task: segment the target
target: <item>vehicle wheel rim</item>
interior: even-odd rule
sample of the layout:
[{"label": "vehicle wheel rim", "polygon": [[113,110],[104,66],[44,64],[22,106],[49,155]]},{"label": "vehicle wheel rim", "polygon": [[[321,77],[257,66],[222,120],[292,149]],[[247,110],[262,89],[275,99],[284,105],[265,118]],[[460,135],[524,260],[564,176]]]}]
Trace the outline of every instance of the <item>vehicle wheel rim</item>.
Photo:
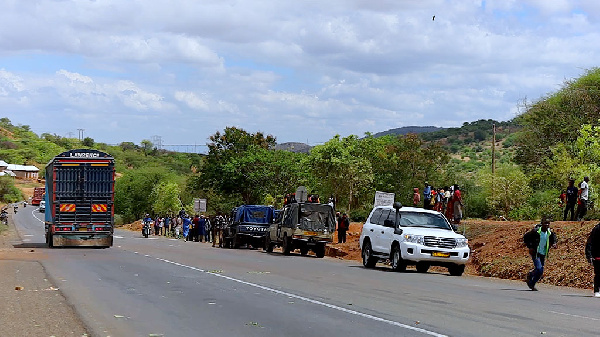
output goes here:
[{"label": "vehicle wheel rim", "polygon": [[363,254],[363,262],[366,264],[369,258],[370,254],[370,244],[367,244],[365,247]]},{"label": "vehicle wheel rim", "polygon": [[397,249],[394,250],[394,251],[392,263],[392,267],[395,269],[397,269],[399,262],[399,253]]}]

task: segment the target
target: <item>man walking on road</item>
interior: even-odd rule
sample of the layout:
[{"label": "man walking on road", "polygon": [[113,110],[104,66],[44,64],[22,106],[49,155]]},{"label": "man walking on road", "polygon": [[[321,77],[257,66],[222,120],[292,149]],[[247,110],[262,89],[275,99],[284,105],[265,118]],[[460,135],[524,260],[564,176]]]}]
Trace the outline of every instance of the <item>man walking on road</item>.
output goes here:
[{"label": "man walking on road", "polygon": [[585,251],[586,259],[593,265],[594,271],[594,297],[600,297],[600,222],[592,230],[589,235],[586,245]]},{"label": "man walking on road", "polygon": [[550,247],[556,248],[556,235],[549,229],[550,223],[550,219],[547,215],[542,218],[541,224],[537,225],[530,231],[524,235],[524,242],[528,249],[533,261],[534,267],[527,275],[526,283],[531,290],[536,291],[535,285],[542,277],[546,258]]}]

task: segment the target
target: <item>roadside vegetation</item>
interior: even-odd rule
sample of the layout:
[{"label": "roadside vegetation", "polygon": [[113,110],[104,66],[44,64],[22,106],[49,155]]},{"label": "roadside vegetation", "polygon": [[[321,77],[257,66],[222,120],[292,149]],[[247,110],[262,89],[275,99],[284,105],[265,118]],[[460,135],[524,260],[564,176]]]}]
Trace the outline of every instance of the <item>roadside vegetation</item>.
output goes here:
[{"label": "roadside vegetation", "polygon": [[[31,164],[42,168],[56,154],[74,148],[93,148],[108,152],[115,157],[118,176],[116,187],[116,209],[121,222],[130,222],[140,218],[145,213],[174,213],[183,207],[191,211],[193,198],[207,198],[208,213],[226,212],[240,204],[272,204],[279,207],[285,194],[294,192],[299,185],[306,186],[308,191],[319,195],[324,203],[331,196],[335,197],[338,209],[348,211],[354,221],[364,220],[370,211],[375,191],[393,192],[402,204],[411,204],[413,187],[422,188],[425,181],[437,188],[459,183],[464,196],[466,217],[475,218],[503,217],[514,220],[536,219],[547,212],[560,219],[558,197],[570,176],[578,181],[589,175],[592,188],[591,200],[595,200],[594,187],[600,185],[600,69],[592,69],[580,78],[568,81],[557,91],[535,101],[522,103],[523,112],[510,121],[478,120],[461,126],[427,133],[375,137],[369,134],[362,138],[354,135],[344,137],[336,136],[305,154],[275,149],[276,137],[259,132],[251,133],[236,127],[229,127],[210,135],[207,154],[186,154],[159,150],[147,139],[138,144],[123,142],[116,147],[96,142],[90,138],[80,140],[47,133],[38,136],[25,125],[14,126],[7,118],[0,119],[0,158],[10,163]],[[17,196],[7,183],[7,191],[2,190],[4,200],[12,200]],[[597,218],[597,213],[591,209],[587,218]],[[495,141],[492,145],[493,124],[496,128]],[[492,174],[492,151],[495,159],[495,170]]]}]

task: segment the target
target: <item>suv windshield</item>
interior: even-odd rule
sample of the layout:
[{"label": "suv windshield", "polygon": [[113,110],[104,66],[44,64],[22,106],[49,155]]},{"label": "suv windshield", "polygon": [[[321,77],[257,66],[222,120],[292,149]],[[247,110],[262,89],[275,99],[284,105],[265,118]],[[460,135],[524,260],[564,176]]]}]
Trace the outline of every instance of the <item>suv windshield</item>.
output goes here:
[{"label": "suv windshield", "polygon": [[447,221],[440,215],[436,214],[413,212],[404,212],[400,211],[401,215],[400,224],[401,227],[416,227],[437,228],[450,230],[451,228]]}]

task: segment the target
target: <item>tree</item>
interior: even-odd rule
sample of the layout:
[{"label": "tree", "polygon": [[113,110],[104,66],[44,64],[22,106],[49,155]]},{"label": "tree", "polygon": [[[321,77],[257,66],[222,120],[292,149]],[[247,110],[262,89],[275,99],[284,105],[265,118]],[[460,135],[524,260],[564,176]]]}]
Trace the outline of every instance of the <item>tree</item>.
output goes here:
[{"label": "tree", "polygon": [[124,217],[124,220],[128,222],[141,218],[145,213],[149,213],[152,209],[153,201],[151,194],[155,186],[164,181],[172,182],[176,180],[176,176],[163,167],[146,167],[140,169],[130,170],[117,180],[115,186],[115,202],[116,212]]},{"label": "tree", "polygon": [[508,217],[510,211],[523,205],[531,194],[531,189],[529,186],[529,179],[521,169],[515,165],[500,165],[493,175],[490,170],[480,171],[478,179],[483,187],[487,202],[491,208],[497,211],[503,216]]},{"label": "tree", "polygon": [[90,148],[94,147],[95,142],[93,141],[95,140],[89,137],[85,137],[82,142],[82,146],[83,145]]},{"label": "tree", "polygon": [[516,142],[518,147],[515,159],[528,171],[539,169],[547,157],[551,158],[553,154],[551,149],[555,145],[562,143],[568,147],[572,146],[579,135],[579,129],[581,125],[596,122],[600,117],[600,68],[595,68],[588,71],[578,79],[566,81],[561,89],[557,92],[541,99],[533,104],[526,106],[526,111],[515,120],[524,127],[518,134]]},{"label": "tree", "polygon": [[180,190],[178,184],[173,182],[163,181],[154,186],[151,194],[152,204],[152,209],[155,214],[167,215],[168,214],[177,214],[182,206],[179,195],[180,195]]},{"label": "tree", "polygon": [[141,147],[145,156],[147,156],[152,153],[153,149],[154,151],[154,146],[152,142],[149,140],[144,139],[144,140],[141,141]]},{"label": "tree", "polygon": [[334,138],[322,145],[315,146],[312,150],[309,158],[311,173],[320,183],[321,190],[327,194],[333,194],[338,196],[338,203],[347,202],[347,211],[349,212],[353,204],[356,205],[358,195],[366,189],[370,188],[373,181],[373,173],[370,161],[361,156],[357,155],[360,141],[357,136],[353,135],[341,139],[338,134]]},{"label": "tree", "polygon": [[217,132],[209,138],[212,142],[208,144],[209,153],[200,171],[202,179],[203,188],[218,191],[227,195],[237,194],[241,195],[245,203],[258,203],[267,190],[272,172],[272,153],[270,149],[275,143],[275,138],[269,135],[265,136],[259,132],[253,134],[234,127],[227,127],[223,133]]}]

